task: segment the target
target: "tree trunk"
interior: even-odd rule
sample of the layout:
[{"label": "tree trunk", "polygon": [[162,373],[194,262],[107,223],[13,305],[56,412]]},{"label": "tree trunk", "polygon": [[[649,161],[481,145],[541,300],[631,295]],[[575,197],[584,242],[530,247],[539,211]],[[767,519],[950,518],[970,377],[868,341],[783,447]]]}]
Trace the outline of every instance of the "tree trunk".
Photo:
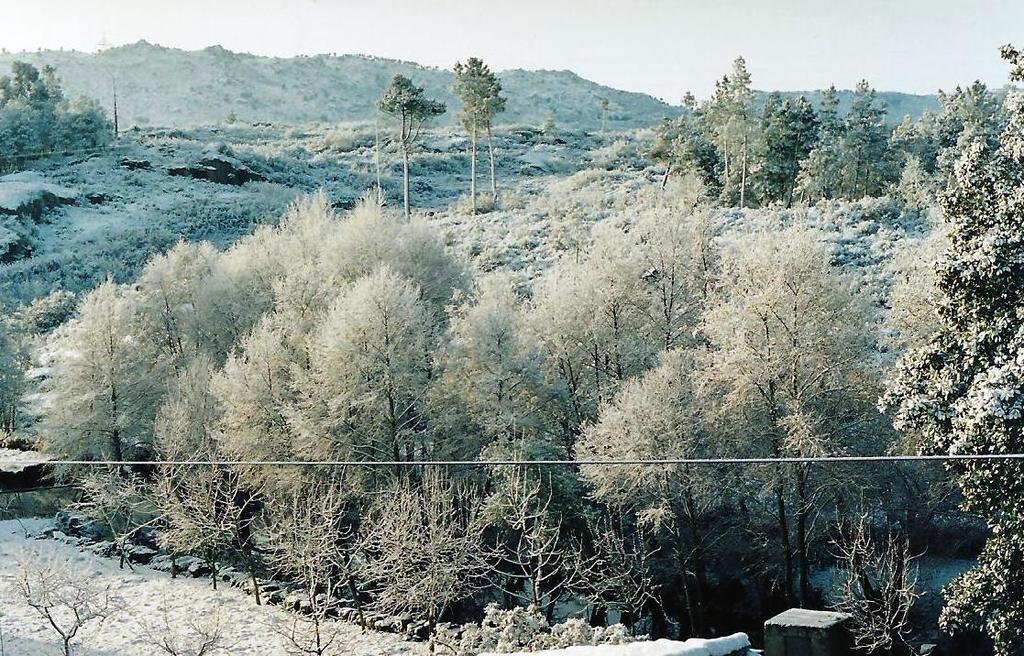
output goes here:
[{"label": "tree trunk", "polygon": [[672,170],[672,164],[670,163],[666,165],[666,169],[661,181],[661,188],[663,191],[666,187],[670,174]]},{"label": "tree trunk", "polygon": [[475,125],[470,132],[471,152],[471,206],[473,215],[477,214],[477,137]]},{"label": "tree trunk", "polygon": [[747,176],[747,137],[744,133],[743,146],[743,150],[741,164],[741,177],[740,200],[740,207],[745,207],[746,178]]},{"label": "tree trunk", "polygon": [[374,156],[376,183],[376,201],[378,206],[382,205],[384,196],[381,181],[380,139],[379,120],[379,115],[375,119],[375,133]]},{"label": "tree trunk", "polygon": [[698,634],[703,633],[705,626],[705,615],[704,602],[707,585],[707,578],[703,558],[703,549],[702,542],[697,521],[695,505],[691,491],[687,489],[685,498],[686,506],[687,524],[689,529],[691,544],[691,553],[690,560],[695,580],[694,599],[696,624],[693,629]]},{"label": "tree trunk", "polygon": [[404,207],[404,213],[406,220],[410,219],[411,214],[410,209],[409,172],[409,155],[408,146],[403,146],[403,185]]},{"label": "tree trunk", "polygon": [[117,423],[118,405],[119,401],[116,387],[111,387],[110,395],[111,407],[111,444],[112,456],[115,461],[123,461],[123,455],[120,432]]},{"label": "tree trunk", "polygon": [[493,136],[491,127],[488,123],[487,130],[487,134],[489,157],[490,178],[492,202],[496,206],[498,199],[498,194],[496,184],[496,165],[495,152],[493,144]]},{"label": "tree trunk", "polygon": [[780,479],[776,487],[776,493],[778,520],[782,545],[784,553],[784,580],[787,599],[791,604],[795,599],[793,581],[794,577],[794,568],[786,507],[784,482]]},{"label": "tree trunk", "polygon": [[797,493],[798,497],[796,511],[797,537],[797,553],[799,572],[799,593],[801,607],[809,608],[811,592],[809,577],[808,549],[807,538],[807,516],[809,509],[807,505],[807,474],[806,465],[801,465],[797,475]]},{"label": "tree trunk", "polygon": [[250,567],[249,571],[253,588],[253,593],[256,605],[258,606],[262,605],[260,585],[259,584],[255,569],[254,567]]},{"label": "tree trunk", "polygon": [[367,627],[362,605],[360,600],[354,578],[350,573],[346,578],[347,578],[348,587],[358,616],[361,629],[365,631]]}]

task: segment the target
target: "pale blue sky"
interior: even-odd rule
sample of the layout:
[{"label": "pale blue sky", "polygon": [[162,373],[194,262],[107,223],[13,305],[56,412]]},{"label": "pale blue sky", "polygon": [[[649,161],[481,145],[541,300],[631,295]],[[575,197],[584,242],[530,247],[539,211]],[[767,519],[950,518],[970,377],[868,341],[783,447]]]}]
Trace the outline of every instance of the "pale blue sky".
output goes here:
[{"label": "pale blue sky", "polygon": [[1013,41],[1024,47],[1024,0],[865,0],[859,1],[811,0],[381,0],[0,0],[0,45],[12,51],[44,47],[95,51],[101,42],[116,45],[142,40],[193,50],[217,43],[233,50],[281,56],[330,52],[371,54],[449,68],[455,60],[476,54],[496,68],[571,69],[583,76],[614,87],[647,92],[675,103],[688,88],[703,98],[737,55],[745,56],[757,89],[799,90],[828,86],[850,87],[865,77],[879,89],[926,93],[979,79],[998,87],[1006,81],[1006,69],[998,55],[998,46]]}]

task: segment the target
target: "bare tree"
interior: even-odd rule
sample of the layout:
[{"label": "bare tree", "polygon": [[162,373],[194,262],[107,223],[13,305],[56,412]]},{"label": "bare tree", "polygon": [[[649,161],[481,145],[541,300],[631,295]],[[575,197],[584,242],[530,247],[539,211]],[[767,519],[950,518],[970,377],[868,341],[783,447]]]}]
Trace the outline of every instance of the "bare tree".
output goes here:
[{"label": "bare tree", "polygon": [[840,574],[835,591],[838,598],[837,609],[853,615],[852,630],[856,647],[868,653],[890,655],[912,653],[907,641],[911,631],[910,611],[920,595],[916,589],[917,575],[907,540],[889,533],[879,538],[873,536],[867,515],[861,515],[846,534],[833,541],[840,564]]},{"label": "bare tree", "polygon": [[622,625],[631,627],[647,604],[656,600],[654,583],[651,571],[652,557],[656,550],[648,547],[641,532],[637,530],[628,532],[609,517],[591,523],[594,557],[587,567],[589,574],[580,589],[592,604],[620,612]]},{"label": "bare tree", "polygon": [[211,569],[211,584],[216,591],[220,565],[227,559],[236,559],[244,566],[253,584],[253,593],[257,604],[262,603],[257,575],[259,556],[254,535],[262,509],[261,490],[252,488],[239,471],[223,466],[196,466],[182,465],[166,468],[158,481],[156,498],[166,525],[160,536],[162,544],[175,554],[196,553],[202,555]]},{"label": "bare tree", "polygon": [[486,523],[480,518],[480,498],[467,487],[453,482],[442,472],[427,470],[420,481],[400,479],[379,495],[370,511],[364,545],[367,561],[367,579],[375,588],[377,606],[388,612],[408,612],[426,619],[432,636],[439,618],[454,603],[467,597],[479,588],[489,568],[485,552],[482,533]]},{"label": "bare tree", "polygon": [[19,559],[16,581],[17,590],[23,601],[37,612],[60,637],[64,656],[70,656],[72,642],[82,628],[89,624],[100,623],[118,610],[118,601],[112,594],[109,585],[104,586],[84,572],[54,554],[43,555],[36,552]]},{"label": "bare tree", "polygon": [[504,521],[514,535],[506,544],[501,556],[509,579],[505,592],[514,596],[525,595],[527,603],[544,610],[549,620],[559,599],[565,594],[583,584],[589,577],[591,562],[581,557],[566,539],[561,515],[552,504],[553,493],[550,487],[545,488],[541,480],[530,478],[525,470],[518,468],[509,472],[500,501]]},{"label": "bare tree", "polygon": [[307,599],[300,612],[276,628],[277,632],[285,638],[292,653],[319,656],[334,653],[333,647],[338,635],[329,620],[339,604],[340,597],[346,592],[352,597],[364,630],[365,622],[356,581],[358,560],[355,529],[345,525],[346,501],[341,485],[333,481],[328,482],[300,485],[282,505],[275,509],[271,541],[275,550],[271,561],[278,569],[292,577],[305,588]]},{"label": "bare tree", "polygon": [[161,622],[142,622],[142,631],[148,643],[168,656],[213,656],[219,653],[226,653],[229,648],[225,647],[219,612],[215,610],[212,616],[203,616],[198,618],[190,616],[184,623],[172,622],[168,615],[166,607],[163,607]]},{"label": "bare tree", "polygon": [[134,474],[110,470],[105,472],[100,471],[83,479],[80,485],[85,499],[75,507],[87,516],[101,523],[111,535],[119,560],[119,567],[123,569],[126,563],[132,568],[128,555],[130,545],[144,528],[151,526],[155,523],[156,517],[144,481]]}]

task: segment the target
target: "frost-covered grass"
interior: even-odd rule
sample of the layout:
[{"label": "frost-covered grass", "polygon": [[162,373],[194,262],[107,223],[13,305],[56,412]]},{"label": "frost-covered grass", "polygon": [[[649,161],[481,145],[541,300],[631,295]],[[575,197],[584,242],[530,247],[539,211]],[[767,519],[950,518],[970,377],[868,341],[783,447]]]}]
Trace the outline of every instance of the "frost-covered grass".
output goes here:
[{"label": "frost-covered grass", "polygon": [[[26,537],[26,532],[39,532],[51,526],[51,521],[43,519],[0,521],[0,629],[6,654],[13,656],[50,656],[59,652],[61,643],[44,618],[22,601],[16,590],[16,578],[19,562],[39,561],[69,565],[74,572],[87,577],[91,584],[101,589],[109,588],[119,610],[102,622],[89,623],[81,630],[78,648],[73,652],[78,656],[152,656],[160,652],[151,642],[147,634],[164,631],[181,640],[187,635],[190,625],[219,624],[224,649],[217,653],[235,656],[286,656],[285,639],[272,628],[290,622],[291,616],[277,607],[258,606],[237,589],[223,587],[215,592],[205,580],[173,579],[167,574],[136,565],[135,571],[118,569],[117,562],[79,551],[76,547],[54,540],[37,540]],[[406,641],[395,635],[372,632],[362,633],[357,625],[337,623],[331,628],[338,630],[338,653],[354,656],[376,656],[426,653],[426,645]]]},{"label": "frost-covered grass", "polygon": [[[79,158],[62,157],[33,162],[29,174],[38,188],[73,189],[74,205],[54,207],[27,229],[1,231],[11,240],[31,240],[20,259],[0,267],[0,281],[17,300],[31,300],[58,288],[77,292],[90,289],[109,275],[119,281],[132,281],[147,259],[180,241],[207,240],[222,248],[262,223],[274,223],[297,195],[323,189],[338,208],[348,208],[376,183],[377,153],[373,124],[281,126],[236,126],[183,129],[159,129],[126,133],[110,151]],[[594,176],[617,177],[604,171],[576,173],[589,167],[597,151],[638,149],[639,144],[630,133],[602,137],[582,132],[564,132],[555,137],[530,128],[502,128],[494,134],[499,191],[510,199],[504,210],[471,217],[459,201],[469,190],[469,165],[465,135],[452,128],[437,128],[426,133],[412,159],[412,205],[418,211],[450,229],[453,241],[473,245],[472,233],[479,233],[487,243],[480,247],[495,267],[553,259],[542,243],[549,230],[542,225],[528,227],[532,220],[562,219],[562,186],[567,185],[589,199],[567,198],[563,202],[578,212],[607,204],[605,197],[627,197],[592,185]],[[167,175],[167,168],[186,165],[212,153],[238,160],[267,179],[236,186]],[[381,181],[391,205],[401,204],[401,166],[386,125],[381,127],[380,159]],[[481,147],[478,184],[482,194],[489,188],[487,152]]]}]

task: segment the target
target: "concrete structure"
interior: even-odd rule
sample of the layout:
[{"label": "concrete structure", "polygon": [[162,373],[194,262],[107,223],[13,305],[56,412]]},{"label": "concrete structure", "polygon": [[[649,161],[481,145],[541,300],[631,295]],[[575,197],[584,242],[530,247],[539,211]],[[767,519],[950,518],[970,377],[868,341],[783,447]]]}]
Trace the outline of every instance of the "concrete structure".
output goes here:
[{"label": "concrete structure", "polygon": [[765,656],[849,656],[852,652],[852,642],[847,625],[852,616],[842,613],[810,610],[795,608],[786,611],[768,620],[765,624]]}]

